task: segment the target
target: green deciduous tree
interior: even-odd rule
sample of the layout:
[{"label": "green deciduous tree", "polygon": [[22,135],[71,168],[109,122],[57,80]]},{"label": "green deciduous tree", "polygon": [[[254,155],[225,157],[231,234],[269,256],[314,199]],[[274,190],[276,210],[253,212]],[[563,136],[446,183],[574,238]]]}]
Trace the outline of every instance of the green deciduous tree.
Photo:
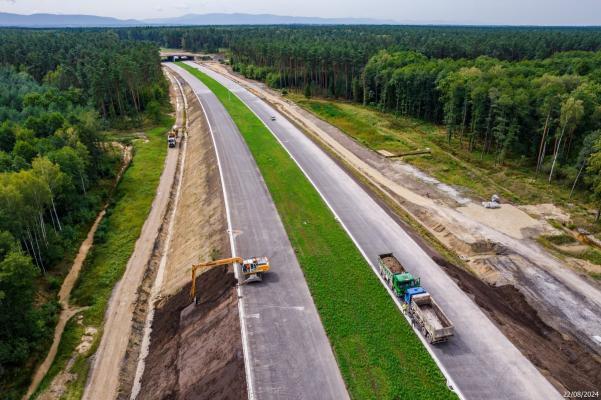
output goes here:
[{"label": "green deciduous tree", "polygon": [[598,206],[596,220],[599,221],[601,214],[601,138],[598,138],[593,151],[588,161],[587,174],[587,179],[592,189],[592,193],[591,195]]}]

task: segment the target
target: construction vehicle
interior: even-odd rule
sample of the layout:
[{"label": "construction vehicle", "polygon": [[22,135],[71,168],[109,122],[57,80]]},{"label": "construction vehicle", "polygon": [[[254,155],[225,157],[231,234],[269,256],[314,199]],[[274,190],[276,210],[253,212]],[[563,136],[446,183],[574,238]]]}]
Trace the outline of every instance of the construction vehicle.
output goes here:
[{"label": "construction vehicle", "polygon": [[386,254],[379,255],[379,265],[380,273],[389,286],[399,298],[403,298],[406,290],[410,288],[420,286],[420,279],[415,277],[404,269],[401,264],[391,252]]},{"label": "construction vehicle", "polygon": [[259,281],[262,281],[262,274],[268,272],[270,268],[268,257],[254,257],[247,259],[245,259],[238,257],[224,259],[216,260],[194,265],[192,267],[192,279],[190,295],[196,303],[197,296],[196,289],[196,274],[197,270],[203,268],[207,269],[222,266],[226,266],[230,264],[240,264],[242,273],[244,277],[242,284]]},{"label": "construction vehicle", "polygon": [[175,124],[172,129],[168,132],[168,147],[171,148],[175,148],[176,146],[177,137],[179,136],[179,128]]},{"label": "construction vehicle", "polygon": [[429,293],[422,287],[409,288],[405,293],[404,302],[408,305],[407,313],[412,322],[420,328],[422,334],[428,342],[434,344],[446,341],[454,334],[454,328],[451,322]]},{"label": "construction vehicle", "polygon": [[402,311],[409,317],[414,326],[417,326],[426,340],[430,343],[434,344],[443,342],[449,339],[454,333],[454,328],[451,322],[431,296],[421,285],[420,279],[415,277],[404,269],[402,265],[392,253],[378,255],[379,273],[394,293],[403,303]]}]

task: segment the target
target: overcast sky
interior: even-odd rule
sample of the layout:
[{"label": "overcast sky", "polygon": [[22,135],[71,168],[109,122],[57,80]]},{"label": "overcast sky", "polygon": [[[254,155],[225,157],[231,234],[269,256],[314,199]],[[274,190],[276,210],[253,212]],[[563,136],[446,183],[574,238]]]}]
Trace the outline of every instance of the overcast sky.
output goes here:
[{"label": "overcast sky", "polygon": [[158,17],[171,17],[189,13],[235,12],[256,14],[263,13],[297,16],[381,18],[395,20],[400,22],[486,24],[576,25],[601,25],[601,0],[345,0],[296,0],[292,1],[280,0],[0,0],[0,11],[25,14],[36,13],[87,14],[138,19]]}]

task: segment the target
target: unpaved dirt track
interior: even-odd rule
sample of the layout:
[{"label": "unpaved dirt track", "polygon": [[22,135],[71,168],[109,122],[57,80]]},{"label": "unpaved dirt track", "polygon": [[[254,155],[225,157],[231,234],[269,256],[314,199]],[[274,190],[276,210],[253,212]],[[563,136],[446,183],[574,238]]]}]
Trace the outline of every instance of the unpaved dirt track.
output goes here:
[{"label": "unpaved dirt track", "polygon": [[[29,399],[35,391],[45,376],[54,361],[66,324],[71,318],[84,308],[74,308],[69,302],[71,293],[89,251],[93,244],[95,233],[106,212],[107,204],[105,204],[100,212],[97,216],[85,239],[81,245],[70,269],[61,286],[58,296],[59,302],[62,308],[54,333],[53,342],[46,357],[43,362],[37,369],[35,374],[23,399]],[[131,160],[131,146],[126,147],[116,143],[115,146],[122,149],[122,164],[113,184],[113,190],[119,182],[124,172],[127,168]]]},{"label": "unpaved dirt track", "polygon": [[138,289],[144,277],[154,246],[160,228],[163,222],[175,176],[179,151],[169,148],[164,165],[157,165],[156,168],[163,168],[156,194],[149,214],[144,224],[123,276],[113,290],[105,316],[103,327],[103,334],[98,348],[93,358],[93,362],[82,399],[97,400],[107,400],[114,399],[117,395],[122,361],[127,349],[132,328],[132,320],[135,304],[138,299]]},{"label": "unpaved dirt track", "polygon": [[231,227],[235,236],[235,255],[246,256],[269,256],[271,263],[271,270],[261,283],[240,287],[244,328],[249,333],[245,338],[248,342],[246,357],[249,382],[249,398],[264,399],[346,399],[348,395],[326,335],[301,270],[276,209],[249,150],[234,123],[217,98],[196,78],[176,65],[167,64],[188,83],[199,96],[212,127],[228,202]]},{"label": "unpaved dirt track", "polygon": [[197,99],[189,87],[182,80],[182,85],[188,99],[187,113],[189,126],[185,149],[185,160],[180,180],[181,190],[177,198],[177,212],[171,223],[172,240],[167,244],[165,263],[162,279],[157,279],[154,290],[159,293],[151,326],[148,352],[145,358],[141,381],[134,391],[138,399],[204,399],[219,400],[247,398],[246,385],[237,298],[234,275],[223,268],[214,269],[198,275],[197,282],[200,304],[196,306],[190,306],[190,270],[191,264],[217,257],[228,257],[230,253],[226,216],[215,152],[209,130]]},{"label": "unpaved dirt track", "polygon": [[[375,200],[335,162],[297,128],[271,107],[239,85],[217,73],[193,63],[188,63],[214,78],[238,95],[266,124],[303,169],[340,219],[374,269],[378,254],[393,252],[409,272],[421,276],[423,285],[434,297],[455,325],[455,336],[447,343],[430,347],[465,398],[470,399],[548,399],[561,398],[560,394],[499,330],[480,309]],[[277,116],[276,121],[269,119],[273,115]]]}]

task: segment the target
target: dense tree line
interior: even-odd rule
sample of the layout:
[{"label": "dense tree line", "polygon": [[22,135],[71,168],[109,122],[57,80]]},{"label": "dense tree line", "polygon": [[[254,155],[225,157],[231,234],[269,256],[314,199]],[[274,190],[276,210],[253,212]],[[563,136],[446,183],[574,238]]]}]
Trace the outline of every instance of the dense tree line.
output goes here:
[{"label": "dense tree line", "polygon": [[594,28],[437,27],[396,26],[253,26],[247,27],[136,28],[116,30],[120,36],[129,39],[154,41],[164,47],[181,48],[193,51],[215,52],[222,48],[230,49],[234,68],[251,78],[265,80],[274,87],[292,87],[311,90],[317,94],[353,99],[358,97],[357,90],[360,85],[362,71],[370,58],[381,50],[396,51],[415,51],[432,58],[473,59],[484,55],[508,61],[546,58],[558,52],[571,50],[594,51],[601,50],[601,29]]},{"label": "dense tree line", "polygon": [[19,72],[14,66],[0,67],[0,383],[12,383],[12,374],[21,374],[19,367],[43,348],[43,344],[51,337],[58,304],[53,300],[42,302],[34,300],[38,297],[36,280],[45,275],[70,251],[77,246],[78,235],[76,227],[91,220],[97,211],[102,197],[101,191],[91,190],[98,179],[113,176],[115,160],[104,152],[99,136],[101,122],[97,111],[90,106],[82,89],[74,88],[63,90],[50,84],[40,84],[26,72]]},{"label": "dense tree line", "polygon": [[377,107],[383,110],[447,125],[449,141],[455,138],[468,149],[502,162],[509,157],[525,159],[539,175],[546,174],[549,181],[559,178],[568,179],[574,189],[586,184],[593,188],[594,169],[590,164],[601,129],[601,30],[597,28],[570,28],[347,26],[258,26],[246,27],[135,28],[117,31],[124,38],[153,41],[164,46],[196,51],[214,52],[226,47],[230,53],[233,69],[248,77],[264,81],[272,87],[302,89],[306,96],[317,95],[348,99]]},{"label": "dense tree line", "polygon": [[109,127],[122,124],[133,125],[161,115],[163,103],[167,101],[167,84],[162,74],[158,49],[155,44],[120,39],[115,33],[91,31],[56,31],[0,30],[0,392],[3,399],[19,398],[36,361],[44,355],[53,331],[59,305],[54,297],[60,284],[58,264],[78,248],[82,230],[93,219],[107,195],[108,181],[114,177],[119,161],[115,151],[107,151],[112,145],[103,142],[100,132]]},{"label": "dense tree line", "polygon": [[[524,158],[530,161],[538,173],[544,170],[550,182],[558,175],[564,176],[578,170],[573,184],[578,182],[601,130],[601,52],[574,52],[560,53],[547,59],[512,62],[483,57],[472,60],[433,59],[414,52],[389,53],[384,50],[371,59],[364,69],[362,83],[363,103],[374,105],[384,110],[446,124],[450,142],[455,135],[471,151],[479,151],[482,155],[493,154],[498,163],[507,157]],[[560,165],[569,167],[560,170]]]},{"label": "dense tree line", "polygon": [[103,31],[42,31],[6,29],[0,31],[0,65],[13,65],[27,72],[39,82],[46,81],[62,89],[73,87],[82,89],[84,93],[103,117],[115,118],[124,116],[135,117],[149,108],[157,108],[156,103],[165,98],[166,88],[161,71],[157,44],[140,41],[122,40],[115,32]]}]

